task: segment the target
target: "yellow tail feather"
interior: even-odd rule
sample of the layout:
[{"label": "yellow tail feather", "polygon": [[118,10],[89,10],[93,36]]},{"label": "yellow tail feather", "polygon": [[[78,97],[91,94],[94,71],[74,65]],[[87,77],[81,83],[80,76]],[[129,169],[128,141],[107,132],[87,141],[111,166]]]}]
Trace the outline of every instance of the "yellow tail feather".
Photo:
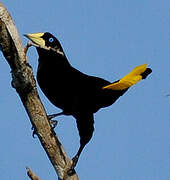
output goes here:
[{"label": "yellow tail feather", "polygon": [[142,75],[141,75],[147,68],[147,64],[143,64],[143,65],[138,66],[133,69],[130,73],[125,76],[117,82],[111,84],[103,87],[103,89],[119,90],[123,90],[128,88],[140,81],[142,79]]}]

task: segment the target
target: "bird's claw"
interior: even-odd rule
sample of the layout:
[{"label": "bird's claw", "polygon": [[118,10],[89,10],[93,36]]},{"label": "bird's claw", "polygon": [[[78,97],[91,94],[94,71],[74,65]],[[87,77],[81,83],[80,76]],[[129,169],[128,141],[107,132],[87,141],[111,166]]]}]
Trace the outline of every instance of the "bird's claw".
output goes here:
[{"label": "bird's claw", "polygon": [[50,124],[51,124],[53,129],[57,126],[58,122],[57,120],[51,120],[56,117],[64,114],[64,112],[60,112],[60,113],[49,115],[47,115],[47,117],[50,122]]},{"label": "bird's claw", "polygon": [[47,115],[47,117],[49,120],[50,121],[57,116],[54,114],[51,115]]},{"label": "bird's claw", "polygon": [[35,136],[37,133],[33,126],[32,126],[31,130],[33,130],[32,137],[35,138]]},{"label": "bird's claw", "polygon": [[55,114],[47,115],[48,119],[50,120],[58,116],[64,115],[64,112],[62,112]]},{"label": "bird's claw", "polygon": [[57,126],[58,122],[57,120],[51,120],[55,117],[57,116],[54,114],[50,115],[47,115],[48,120],[49,120],[51,125],[53,129]]},{"label": "bird's claw", "polygon": [[58,122],[59,121],[55,120],[49,119],[51,125],[53,129],[57,126]]}]

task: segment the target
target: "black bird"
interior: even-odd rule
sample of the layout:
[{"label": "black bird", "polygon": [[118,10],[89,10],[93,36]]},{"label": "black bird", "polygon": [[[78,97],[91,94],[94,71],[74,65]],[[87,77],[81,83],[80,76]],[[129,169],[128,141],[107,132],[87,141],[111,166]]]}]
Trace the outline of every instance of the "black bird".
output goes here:
[{"label": "black bird", "polygon": [[75,166],[82,151],[85,146],[90,140],[92,136],[94,129],[94,118],[93,114],[100,109],[111,105],[121,96],[127,91],[129,87],[135,84],[142,79],[145,79],[152,71],[146,64],[138,66],[132,70],[129,74],[125,76],[121,79],[112,83],[108,81],[101,78],[87,75],[74,68],[69,62],[63,50],[59,41],[51,33],[45,32],[47,33],[37,33],[24,35],[33,42],[36,47],[39,57],[38,63],[37,78],[38,83],[40,87],[43,92],[47,97],[54,105],[62,110],[62,112],[49,117],[52,118],[58,115],[72,115],[76,119],[77,125],[79,131],[80,139],[80,147],[73,159],[73,164]]}]

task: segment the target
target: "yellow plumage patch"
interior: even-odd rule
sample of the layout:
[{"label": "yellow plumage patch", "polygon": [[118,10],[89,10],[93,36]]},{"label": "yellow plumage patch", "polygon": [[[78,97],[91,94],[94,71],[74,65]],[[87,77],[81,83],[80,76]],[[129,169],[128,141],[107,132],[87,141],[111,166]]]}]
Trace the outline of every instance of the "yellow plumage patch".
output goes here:
[{"label": "yellow plumage patch", "polygon": [[138,66],[133,69],[130,73],[125,76],[117,82],[111,84],[104,87],[102,88],[105,89],[119,90],[123,90],[128,88],[140,81],[142,78],[141,74],[147,69],[147,64],[143,64],[143,65]]}]

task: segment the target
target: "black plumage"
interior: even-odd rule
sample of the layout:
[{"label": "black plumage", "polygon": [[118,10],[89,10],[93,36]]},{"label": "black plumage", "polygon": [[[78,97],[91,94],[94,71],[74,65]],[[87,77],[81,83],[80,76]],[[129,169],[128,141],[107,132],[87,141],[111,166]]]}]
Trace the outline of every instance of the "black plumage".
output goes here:
[{"label": "black plumage", "polygon": [[[121,96],[127,91],[129,87],[137,82],[141,79],[148,77],[146,76],[152,72],[150,68],[143,67],[142,72],[137,72],[139,73],[131,76],[133,77],[138,75],[139,79],[129,85],[122,79],[123,83],[119,80],[114,83],[108,81],[101,78],[96,77],[87,75],[72,67],[67,58],[59,42],[52,34],[48,33],[36,33],[26,35],[32,42],[36,44],[39,57],[37,75],[37,80],[40,87],[43,92],[51,102],[57,107],[63,110],[61,114],[68,115],[72,115],[76,119],[77,125],[79,131],[80,139],[80,147],[76,155],[73,159],[76,166],[76,164],[81,152],[86,144],[88,143],[92,136],[94,129],[94,119],[93,114],[101,108],[106,107],[112,104]],[[130,82],[132,78],[131,79],[125,78],[125,80]],[[116,88],[111,86],[116,84]]]}]

